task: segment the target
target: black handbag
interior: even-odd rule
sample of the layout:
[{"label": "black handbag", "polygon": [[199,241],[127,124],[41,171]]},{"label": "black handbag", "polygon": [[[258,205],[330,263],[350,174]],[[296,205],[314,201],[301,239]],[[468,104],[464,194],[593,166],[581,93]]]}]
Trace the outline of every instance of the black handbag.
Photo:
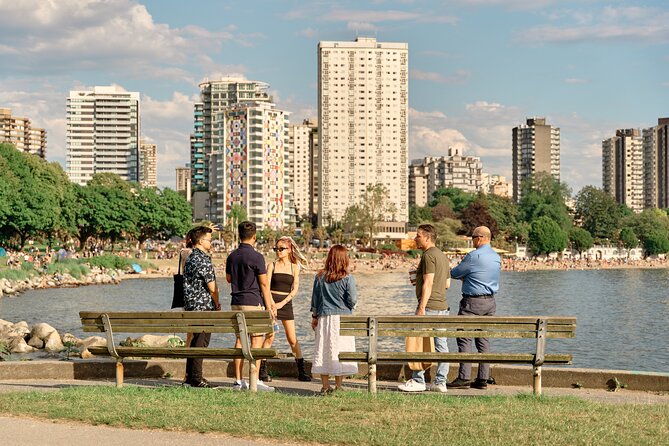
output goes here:
[{"label": "black handbag", "polygon": [[179,260],[178,273],[173,275],[174,283],[173,293],[173,297],[171,307],[172,309],[177,308],[182,308],[185,306],[184,297],[184,291],[183,284],[184,280],[181,271],[181,258],[182,254],[180,251]]}]

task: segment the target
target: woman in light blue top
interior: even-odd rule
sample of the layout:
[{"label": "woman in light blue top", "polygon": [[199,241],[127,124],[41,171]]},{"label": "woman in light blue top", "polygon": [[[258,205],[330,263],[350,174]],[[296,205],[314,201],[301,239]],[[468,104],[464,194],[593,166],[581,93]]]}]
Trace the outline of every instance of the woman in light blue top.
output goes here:
[{"label": "woman in light blue top", "polygon": [[336,389],[341,390],[344,376],[356,374],[358,370],[356,362],[340,362],[338,356],[340,351],[355,352],[355,338],[351,336],[340,336],[340,315],[351,314],[357,300],[356,286],[354,278],[348,274],[349,259],[347,249],[341,245],[335,245],[329,251],[324,268],[317,273],[314,283],[311,302],[312,320],[311,324],[316,334],[314,358],[311,371],[313,375],[320,375],[322,382],[321,394],[328,394],[332,392],[329,381],[329,376],[334,375]]}]

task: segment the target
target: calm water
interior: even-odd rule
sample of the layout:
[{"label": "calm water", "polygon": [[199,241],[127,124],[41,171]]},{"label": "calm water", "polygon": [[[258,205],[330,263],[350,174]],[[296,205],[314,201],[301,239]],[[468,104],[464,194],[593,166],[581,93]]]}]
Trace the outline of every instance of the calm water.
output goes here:
[{"label": "calm water", "polygon": [[[497,301],[498,315],[561,315],[577,317],[577,338],[570,340],[548,340],[548,352],[574,353],[574,367],[669,372],[669,343],[664,336],[669,326],[669,270],[631,270],[506,272],[502,274],[502,285]],[[136,279],[125,281],[118,285],[93,286],[70,289],[56,289],[31,291],[14,298],[0,298],[0,318],[14,322],[24,320],[31,324],[46,321],[62,333],[69,332],[84,338],[77,312],[84,310],[132,311],[168,309],[171,302],[172,279]],[[360,300],[356,314],[367,315],[411,314],[415,306],[414,292],[404,272],[370,275],[356,275]],[[294,302],[299,339],[306,358],[311,358],[313,349],[313,333],[310,327],[309,307],[312,277],[303,274],[301,289]],[[448,293],[451,308],[457,308],[460,294],[460,282],[455,281]],[[518,340],[493,340],[493,348],[499,351],[510,350]],[[229,285],[221,282],[224,309],[229,309]],[[229,345],[234,341],[229,337],[214,335],[213,345]],[[282,330],[276,344],[280,351],[290,352]],[[449,340],[450,350],[456,350],[455,340]],[[394,341],[381,339],[383,347]],[[532,349],[530,341],[523,344]]]}]

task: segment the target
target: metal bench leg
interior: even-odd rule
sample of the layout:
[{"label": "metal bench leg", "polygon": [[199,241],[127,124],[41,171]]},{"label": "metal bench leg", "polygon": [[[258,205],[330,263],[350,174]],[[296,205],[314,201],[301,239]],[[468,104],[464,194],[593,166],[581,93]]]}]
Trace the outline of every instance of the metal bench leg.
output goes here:
[{"label": "metal bench leg", "polygon": [[124,377],[124,370],[123,359],[121,358],[117,358],[116,367],[116,387],[120,389],[123,385]]},{"label": "metal bench leg", "polygon": [[542,376],[541,371],[542,367],[540,366],[537,366],[533,367],[533,391],[535,395],[541,395],[542,391],[542,385],[541,378]]}]

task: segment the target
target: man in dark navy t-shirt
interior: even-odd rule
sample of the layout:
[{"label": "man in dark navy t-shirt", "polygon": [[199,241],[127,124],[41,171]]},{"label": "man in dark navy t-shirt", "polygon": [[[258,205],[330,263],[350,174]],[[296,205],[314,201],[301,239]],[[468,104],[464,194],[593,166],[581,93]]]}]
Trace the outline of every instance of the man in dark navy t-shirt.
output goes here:
[{"label": "man in dark navy t-shirt", "polygon": [[[240,223],[238,227],[240,242],[239,247],[230,254],[226,261],[226,279],[231,285],[231,310],[250,311],[268,309],[276,318],[276,308],[269,289],[269,285],[264,257],[253,248],[256,241],[256,225],[248,220]],[[235,382],[233,387],[240,390],[248,388],[248,383],[242,380],[243,359],[234,359],[235,371]],[[263,334],[251,336],[251,348],[261,348],[264,338]],[[258,381],[258,390],[270,391],[275,389],[266,385],[262,381]],[[241,342],[238,336],[235,347],[241,348]]]}]

